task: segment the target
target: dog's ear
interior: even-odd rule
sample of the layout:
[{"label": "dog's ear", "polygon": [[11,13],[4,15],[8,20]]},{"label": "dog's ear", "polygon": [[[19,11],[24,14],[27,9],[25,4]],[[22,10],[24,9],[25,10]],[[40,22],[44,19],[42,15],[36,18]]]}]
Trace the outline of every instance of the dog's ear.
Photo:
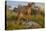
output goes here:
[{"label": "dog's ear", "polygon": [[34,2],[32,3],[28,3],[29,8],[30,7],[35,4]]}]

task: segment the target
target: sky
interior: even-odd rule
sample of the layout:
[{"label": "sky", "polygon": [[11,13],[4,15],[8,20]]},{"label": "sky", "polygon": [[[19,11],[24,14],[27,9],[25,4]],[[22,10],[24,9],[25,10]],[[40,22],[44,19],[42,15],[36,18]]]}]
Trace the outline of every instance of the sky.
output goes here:
[{"label": "sky", "polygon": [[18,7],[18,5],[23,5],[21,6],[26,5],[27,5],[27,2],[20,1],[22,2],[18,1],[7,1],[7,5],[14,7]]},{"label": "sky", "polygon": [[[13,1],[5,0],[7,1],[7,5],[11,6],[12,8],[17,7],[19,6],[17,5],[27,5],[28,2],[26,1]],[[44,6],[44,4],[38,2],[36,3],[35,1],[35,5],[40,7],[42,5],[43,8]]]}]

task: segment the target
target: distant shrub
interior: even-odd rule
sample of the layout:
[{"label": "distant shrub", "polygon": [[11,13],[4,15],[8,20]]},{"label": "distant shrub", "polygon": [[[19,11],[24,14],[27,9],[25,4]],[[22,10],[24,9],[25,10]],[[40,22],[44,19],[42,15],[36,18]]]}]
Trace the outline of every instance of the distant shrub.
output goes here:
[{"label": "distant shrub", "polygon": [[8,21],[9,20],[13,20],[16,19],[16,16],[14,15],[9,15],[11,16],[7,16]]},{"label": "distant shrub", "polygon": [[31,18],[32,21],[36,21],[36,16],[32,15]]}]

